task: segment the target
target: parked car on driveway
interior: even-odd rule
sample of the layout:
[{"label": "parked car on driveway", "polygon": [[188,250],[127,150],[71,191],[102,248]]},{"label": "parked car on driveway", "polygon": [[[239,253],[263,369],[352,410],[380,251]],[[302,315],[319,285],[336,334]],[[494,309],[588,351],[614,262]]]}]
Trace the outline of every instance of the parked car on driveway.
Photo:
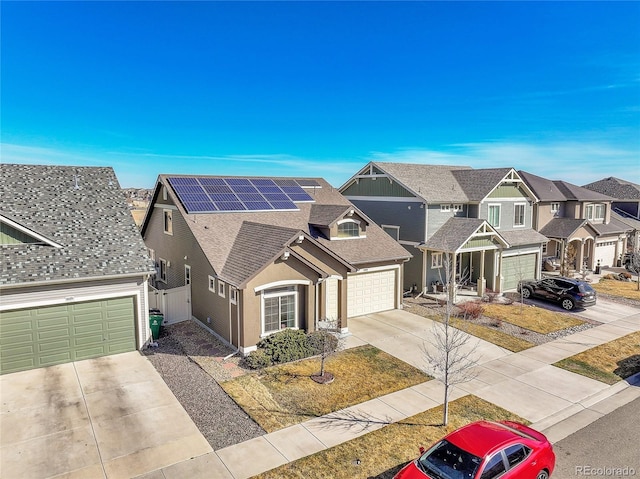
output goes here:
[{"label": "parked car on driveway", "polygon": [[596,304],[596,292],[587,282],[576,279],[564,277],[553,277],[540,280],[535,280],[521,281],[518,285],[518,290],[524,299],[532,297],[538,298],[559,303],[563,309],[570,311],[577,307],[583,308]]},{"label": "parked car on driveway", "polygon": [[479,421],[467,425],[449,434],[425,451],[421,448],[421,456],[408,464],[395,475],[394,479],[493,479],[548,479],[555,468],[555,456],[552,446],[544,435],[524,425],[508,421],[499,422]]}]

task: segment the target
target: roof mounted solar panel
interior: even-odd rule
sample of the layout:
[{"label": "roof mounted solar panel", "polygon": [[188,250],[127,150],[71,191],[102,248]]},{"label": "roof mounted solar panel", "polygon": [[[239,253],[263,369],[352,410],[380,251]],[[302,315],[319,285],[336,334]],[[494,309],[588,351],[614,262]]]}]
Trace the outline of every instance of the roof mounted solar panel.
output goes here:
[{"label": "roof mounted solar panel", "polygon": [[202,201],[203,202],[189,201],[183,201],[183,205],[189,214],[200,213],[209,213],[218,211],[215,205],[210,201],[206,202]]},{"label": "roof mounted solar panel", "polygon": [[275,186],[275,182],[271,179],[265,178],[254,178],[249,181],[254,185],[259,186],[257,187],[270,186]]},{"label": "roof mounted solar panel", "polygon": [[296,179],[296,182],[302,187],[320,187],[320,184],[315,180],[313,179],[304,178],[300,179]]},{"label": "roof mounted solar panel", "polygon": [[275,179],[273,182],[279,186],[298,186],[298,185],[295,180],[291,179]]},{"label": "roof mounted solar panel", "polygon": [[303,193],[289,193],[288,195],[291,200],[295,202],[305,202],[314,201],[312,197],[305,192],[301,192]]},{"label": "roof mounted solar panel", "polygon": [[199,177],[200,184],[205,185],[221,185],[226,186],[227,184],[223,178],[222,178],[201,177],[200,179]]},{"label": "roof mounted solar panel", "polygon": [[246,211],[247,209],[241,202],[237,201],[216,201],[216,206],[219,211]]},{"label": "roof mounted solar panel", "polygon": [[274,208],[269,202],[262,200],[264,201],[248,201],[244,202],[244,204],[248,210],[253,211],[266,211],[273,210]]},{"label": "roof mounted solar panel", "polygon": [[270,202],[274,209],[279,210],[295,210],[297,211],[298,209],[294,203],[288,200],[286,201],[272,201]]}]

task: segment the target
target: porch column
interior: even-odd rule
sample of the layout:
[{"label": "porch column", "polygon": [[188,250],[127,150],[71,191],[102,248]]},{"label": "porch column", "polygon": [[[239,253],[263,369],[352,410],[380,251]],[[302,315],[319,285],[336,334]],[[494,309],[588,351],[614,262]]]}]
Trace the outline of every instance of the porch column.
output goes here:
[{"label": "porch column", "polygon": [[426,278],[427,268],[427,250],[425,249],[421,249],[422,253],[422,272],[421,272],[423,287],[423,293],[427,293],[428,287],[428,283]]},{"label": "porch column", "polygon": [[480,270],[480,274],[477,281],[477,292],[478,296],[482,297],[484,295],[486,287],[485,270],[485,249],[481,250]]},{"label": "porch column", "polygon": [[501,293],[503,289],[502,278],[503,280],[502,269],[502,249],[501,249],[499,250],[498,251],[498,273],[496,276],[496,282],[497,284],[495,285],[494,292],[499,293]]},{"label": "porch column", "polygon": [[576,268],[578,272],[582,270],[583,268],[584,256],[585,240],[584,238],[580,240],[581,244],[579,249]]},{"label": "porch column", "polygon": [[456,298],[456,288],[457,284],[456,282],[457,260],[457,255],[455,252],[451,254],[452,258],[451,265],[451,283],[449,286],[449,297],[452,304],[455,304]]}]

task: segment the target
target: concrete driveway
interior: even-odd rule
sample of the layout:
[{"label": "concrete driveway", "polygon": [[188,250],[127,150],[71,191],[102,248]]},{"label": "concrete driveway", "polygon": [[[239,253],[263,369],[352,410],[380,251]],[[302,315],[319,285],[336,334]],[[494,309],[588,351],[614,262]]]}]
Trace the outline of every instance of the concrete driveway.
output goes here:
[{"label": "concrete driveway", "polygon": [[565,310],[556,303],[535,299],[524,300],[526,304],[532,304],[550,310],[578,316],[604,323],[608,323],[637,315],[639,312],[638,308],[623,304],[610,301],[599,297],[596,304],[587,308],[577,309],[570,312]]},{"label": "concrete driveway", "polygon": [[0,470],[4,479],[21,478],[39,479],[52,477],[77,478],[129,478],[210,452],[211,447],[148,360],[137,351],[0,376]]}]

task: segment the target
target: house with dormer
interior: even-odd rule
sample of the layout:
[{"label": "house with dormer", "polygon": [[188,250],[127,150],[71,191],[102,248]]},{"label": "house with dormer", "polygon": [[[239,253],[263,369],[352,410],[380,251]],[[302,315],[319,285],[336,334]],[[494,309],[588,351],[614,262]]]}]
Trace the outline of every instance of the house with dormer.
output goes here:
[{"label": "house with dormer", "polygon": [[480,296],[487,291],[502,292],[516,287],[519,280],[539,278],[542,250],[547,239],[532,227],[532,212],[536,197],[513,168],[475,169],[465,166],[410,164],[382,162],[370,162],[349,179],[339,190],[342,194],[377,223],[413,256],[405,266],[405,289],[428,291],[443,282],[447,265],[456,275],[456,281],[476,290]]},{"label": "house with dormer", "polygon": [[160,175],[141,230],[146,245],[157,268],[155,287],[163,291],[188,286],[192,319],[243,354],[252,352],[261,338],[289,327],[313,332],[324,319],[336,319],[342,332],[348,332],[349,318],[402,307],[403,265],[412,255],[322,178],[281,178]]},{"label": "house with dormer", "polygon": [[612,210],[613,197],[560,180],[551,180],[523,171],[518,172],[538,198],[538,202],[534,205],[534,228],[550,239],[543,254],[560,265],[565,265],[568,270],[579,271],[583,269],[594,270],[597,266],[604,267],[620,265],[621,256],[628,250],[629,233],[633,232],[633,227],[621,220]]}]

